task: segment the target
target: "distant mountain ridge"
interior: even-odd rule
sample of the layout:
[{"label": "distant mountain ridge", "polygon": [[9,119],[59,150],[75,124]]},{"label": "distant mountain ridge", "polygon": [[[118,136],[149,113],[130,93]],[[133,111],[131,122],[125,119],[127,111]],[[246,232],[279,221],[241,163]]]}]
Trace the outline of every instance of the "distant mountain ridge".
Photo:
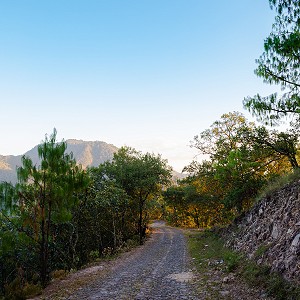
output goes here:
[{"label": "distant mountain ridge", "polygon": [[[66,152],[68,153],[72,152],[77,163],[82,165],[83,168],[87,168],[89,166],[97,166],[103,162],[112,160],[114,153],[118,151],[118,149],[116,146],[100,141],[87,141],[72,139],[68,139],[70,140],[66,140],[67,146]],[[10,155],[6,156],[0,155],[0,182],[5,181],[10,182],[14,184],[17,182],[17,175],[16,170],[18,166],[21,166],[21,159],[23,155],[16,155],[18,156]],[[30,157],[35,165],[39,163],[38,153],[37,149],[38,145],[33,148],[25,153],[24,155]]]}]

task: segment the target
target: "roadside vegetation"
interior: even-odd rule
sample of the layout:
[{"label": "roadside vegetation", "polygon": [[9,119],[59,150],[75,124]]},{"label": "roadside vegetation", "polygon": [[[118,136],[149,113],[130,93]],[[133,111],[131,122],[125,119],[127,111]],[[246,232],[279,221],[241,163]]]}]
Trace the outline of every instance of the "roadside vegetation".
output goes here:
[{"label": "roadside vegetation", "polygon": [[[230,223],[237,215],[251,207],[258,195],[260,190],[275,182],[276,178],[296,172],[299,168],[300,101],[300,2],[296,0],[269,0],[270,7],[277,13],[271,32],[264,42],[264,51],[257,61],[256,75],[261,78],[264,82],[281,88],[281,93],[275,92],[270,95],[259,95],[249,96],[244,99],[244,107],[255,116],[261,125],[250,122],[239,112],[232,112],[224,114],[207,129],[195,136],[191,143],[191,147],[197,149],[199,156],[205,159],[200,162],[196,160],[192,162],[184,169],[189,175],[186,179],[178,183],[178,185],[167,190],[164,197],[166,210],[165,215],[172,224],[183,226],[210,227],[216,225]],[[291,119],[290,126],[284,131],[276,130],[272,126],[280,124]]]},{"label": "roadside vegetation", "polygon": [[[300,127],[300,70],[300,3],[296,0],[269,0],[270,6],[277,13],[271,34],[264,40],[264,51],[258,60],[255,72],[266,84],[281,86],[281,93],[275,93],[266,96],[262,95],[249,96],[244,99],[244,107],[256,117],[260,125],[249,121],[239,112],[232,112],[224,114],[207,129],[194,136],[190,146],[198,150],[201,161],[195,160],[185,167],[184,171],[188,173],[187,177],[165,191],[163,200],[164,214],[169,223],[178,226],[206,229],[226,226],[264,197],[271,194],[288,183],[300,178],[299,173],[300,147],[299,143]],[[299,287],[285,281],[279,274],[271,273],[268,267],[258,266],[243,256],[223,247],[224,243],[213,231],[204,231],[200,233],[189,234],[190,250],[204,281],[205,288],[210,290],[211,295],[217,299],[219,294],[214,287],[213,270],[220,270],[234,274],[252,286],[262,287],[267,295],[271,295],[277,299],[300,299]],[[290,126],[284,131],[277,130],[274,126],[282,123],[290,119]],[[265,251],[262,245],[257,251]]]},{"label": "roadside vegetation", "polygon": [[[299,178],[300,90],[300,5],[298,0],[269,0],[271,6],[277,13],[273,30],[264,42],[265,51],[257,61],[256,74],[269,84],[279,85],[282,90],[281,95],[275,93],[268,96],[255,95],[244,99],[244,106],[261,121],[261,126],[249,121],[239,112],[225,113],[207,129],[192,138],[191,145],[204,160],[192,162],[183,169],[188,174],[186,178],[171,185],[171,169],[160,155],[144,154],[130,147],[123,147],[115,154],[113,160],[84,171],[71,155],[66,153],[66,143],[56,141],[56,130],[38,147],[40,165],[34,165],[29,157],[23,157],[23,164],[18,170],[18,183],[14,186],[7,182],[0,183],[0,299],[24,299],[39,292],[55,277],[62,276],[91,262],[130,246],[143,243],[149,219],[161,217],[176,226],[202,228],[225,226],[253,205],[262,195],[270,193],[289,180]],[[200,272],[205,274],[210,260],[226,272],[234,272],[253,285],[259,284],[269,293],[280,299],[289,299],[287,295],[299,295],[297,290],[265,268],[259,268],[243,257],[223,247],[223,242],[210,231],[190,235],[190,247]],[[291,117],[290,127],[284,132],[265,125],[275,125],[287,117]]]},{"label": "roadside vegetation", "polygon": [[169,183],[171,176],[171,169],[160,156],[148,153],[143,154],[131,148],[125,147],[118,150],[111,162],[106,162],[95,168],[84,170],[76,162],[72,155],[66,153],[66,142],[56,142],[56,130],[37,148],[40,159],[40,165],[34,165],[29,157],[23,157],[23,165],[17,169],[19,181],[15,186],[5,182],[0,184],[0,196],[1,200],[0,213],[0,271],[0,294],[6,299],[24,299],[41,291],[52,279],[77,269],[98,259],[113,255],[122,249],[126,249],[138,244],[142,244],[146,235],[148,221],[152,216],[156,200],[159,196],[163,187]]},{"label": "roadside vegetation", "polygon": [[229,224],[233,219],[251,207],[257,200],[262,190],[278,188],[286,180],[291,180],[299,175],[299,137],[298,124],[291,124],[291,128],[285,132],[279,132],[275,130],[270,130],[263,126],[259,126],[249,121],[239,112],[233,112],[222,115],[220,120],[215,121],[209,128],[193,138],[191,146],[199,150],[199,155],[205,155],[207,159],[200,162],[194,161],[184,169],[189,175],[175,186],[169,187],[164,193],[165,216],[170,223],[177,226],[182,226],[203,228]]},{"label": "roadside vegetation", "polygon": [[[188,231],[186,234],[188,238],[188,246],[195,266],[201,277],[200,283],[200,288],[209,291],[212,299],[219,299],[222,295],[222,290],[226,289],[226,285],[237,282],[244,282],[246,286],[253,287],[260,290],[262,295],[273,297],[273,299],[282,300],[289,300],[300,299],[300,288],[293,284],[283,279],[281,275],[275,272],[271,272],[269,267],[265,266],[259,266],[254,262],[248,259],[240,253],[237,253],[224,246],[224,242],[220,237],[216,231],[210,230],[202,231]],[[218,276],[214,281],[217,272]],[[258,250],[263,252],[263,249]],[[244,296],[242,293],[240,296]]]}]

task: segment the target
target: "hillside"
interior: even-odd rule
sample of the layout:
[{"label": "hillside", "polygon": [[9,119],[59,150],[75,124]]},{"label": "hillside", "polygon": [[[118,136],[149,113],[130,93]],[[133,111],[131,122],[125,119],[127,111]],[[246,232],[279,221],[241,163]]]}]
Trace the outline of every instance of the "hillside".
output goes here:
[{"label": "hillside", "polygon": [[[73,139],[68,139],[70,140],[66,140],[68,153],[73,152],[74,157],[78,163],[82,165],[84,169],[90,166],[97,166],[102,163],[108,160],[112,160],[113,154],[119,149],[111,144],[106,143],[101,141],[85,141]],[[21,159],[23,155],[16,156],[10,155],[6,156],[0,155],[0,181],[7,181],[12,183],[16,183],[17,179],[16,168],[21,165]],[[24,154],[24,155],[30,157],[35,165],[39,162],[37,148],[38,146],[36,146]]]},{"label": "hillside", "polygon": [[[95,167],[104,162],[113,158],[113,154],[119,149],[115,146],[101,141],[87,141],[72,139],[66,140],[68,153],[72,152],[78,164],[82,165],[84,169],[91,166]],[[16,156],[10,155],[6,156],[0,155],[0,182],[5,181],[10,182],[14,184],[17,182],[17,175],[16,170],[17,166],[21,166],[21,159],[23,155],[18,155]],[[39,163],[37,148],[38,146],[36,146],[24,154],[24,155],[30,157],[35,165]],[[182,179],[187,176],[174,170],[172,173],[174,182],[178,179]]]},{"label": "hillside", "polygon": [[300,268],[299,255],[300,251],[300,198],[299,179],[286,185],[282,188],[265,197],[244,215],[238,218],[233,225],[231,225],[225,234],[227,245],[236,250],[247,254],[248,257],[253,259],[260,265],[267,265],[274,271],[281,273],[284,277],[299,284]]}]

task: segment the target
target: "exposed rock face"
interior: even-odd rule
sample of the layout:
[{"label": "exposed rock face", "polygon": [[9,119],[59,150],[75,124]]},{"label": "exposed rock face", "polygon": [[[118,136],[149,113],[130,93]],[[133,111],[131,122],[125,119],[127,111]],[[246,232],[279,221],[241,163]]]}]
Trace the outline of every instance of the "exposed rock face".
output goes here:
[{"label": "exposed rock face", "polygon": [[118,148],[111,144],[108,144],[104,142],[98,141],[84,141],[80,140],[70,139],[66,141],[67,143],[67,152],[72,152],[78,164],[81,164],[84,169],[90,166],[98,167],[102,163],[108,160],[111,161],[115,152],[117,152]]},{"label": "exposed rock face", "polygon": [[[98,141],[84,141],[80,140],[70,139],[71,140],[66,140],[67,146],[66,152],[68,153],[72,152],[77,163],[82,165],[83,168],[87,168],[89,166],[98,166],[102,163],[108,160],[112,160],[114,153],[119,149],[113,145],[104,142]],[[10,182],[14,184],[17,182],[17,173],[16,171],[17,167],[22,165],[21,159],[23,155],[13,156],[4,156],[0,155],[0,182],[5,181]],[[30,157],[34,164],[39,164],[38,150],[38,146],[36,146],[29,151],[25,153],[25,156]]]},{"label": "exposed rock face", "polygon": [[258,203],[248,212],[242,217],[236,220],[235,224],[231,226],[226,233],[227,245],[236,250],[246,253],[248,257],[253,259],[259,264],[264,264],[269,266],[274,270],[280,272],[286,278],[300,283],[300,187],[300,179],[286,186],[280,190],[274,193],[271,197],[267,197]]}]

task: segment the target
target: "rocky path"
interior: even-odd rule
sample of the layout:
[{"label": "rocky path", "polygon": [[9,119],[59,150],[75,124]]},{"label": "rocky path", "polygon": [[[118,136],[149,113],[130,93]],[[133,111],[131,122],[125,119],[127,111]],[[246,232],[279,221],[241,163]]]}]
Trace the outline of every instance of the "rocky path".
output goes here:
[{"label": "rocky path", "polygon": [[164,222],[156,222],[152,225],[154,232],[150,240],[140,249],[116,264],[111,266],[110,270],[103,272],[103,276],[100,275],[98,279],[68,297],[67,299],[150,299],[183,299],[194,300],[198,299],[193,290],[194,275],[190,267],[185,238],[181,230],[175,228],[167,227]]}]

